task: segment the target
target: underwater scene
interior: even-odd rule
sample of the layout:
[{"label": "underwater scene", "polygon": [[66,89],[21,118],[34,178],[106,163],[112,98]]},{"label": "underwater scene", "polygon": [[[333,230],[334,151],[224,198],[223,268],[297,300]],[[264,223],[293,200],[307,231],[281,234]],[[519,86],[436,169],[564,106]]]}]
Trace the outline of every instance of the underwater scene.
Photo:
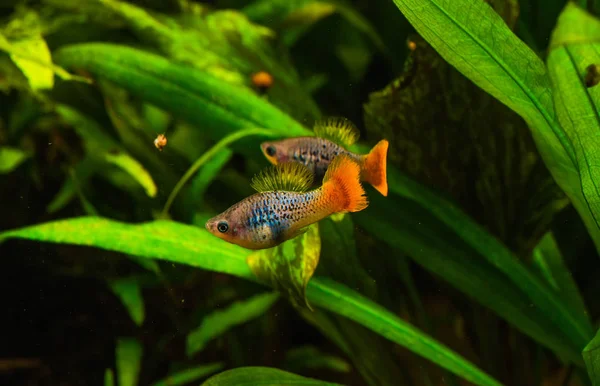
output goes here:
[{"label": "underwater scene", "polygon": [[351,386],[600,386],[600,0],[0,0],[0,386],[346,385]]}]

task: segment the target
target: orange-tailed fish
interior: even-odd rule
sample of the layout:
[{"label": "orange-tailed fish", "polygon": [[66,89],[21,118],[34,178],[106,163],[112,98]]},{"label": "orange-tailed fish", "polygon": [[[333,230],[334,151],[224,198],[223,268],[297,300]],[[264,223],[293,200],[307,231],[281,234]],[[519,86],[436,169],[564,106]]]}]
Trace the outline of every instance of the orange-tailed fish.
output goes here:
[{"label": "orange-tailed fish", "polygon": [[222,213],[207,221],[205,228],[214,235],[226,241],[253,250],[269,248],[300,235],[306,231],[308,226],[323,219],[332,214],[339,213],[355,212],[365,209],[368,205],[364,190],[359,180],[360,174],[360,166],[347,156],[338,156],[331,164],[324,176],[322,185],[318,188],[309,190],[313,182],[313,175],[308,168],[298,163],[290,162],[276,165],[262,171],[252,179],[252,187],[258,192],[237,203]]},{"label": "orange-tailed fish", "polygon": [[368,154],[364,155],[353,153],[346,149],[358,140],[360,133],[354,124],[346,118],[336,117],[330,117],[316,121],[314,128],[315,136],[290,138],[282,140],[265,142],[261,144],[262,151],[266,158],[274,165],[287,162],[295,162],[303,164],[309,168],[315,175],[315,180],[319,181],[323,178],[328,167],[335,157],[341,154],[345,154],[358,163],[361,168],[361,180],[369,183],[385,197],[388,193],[388,189],[386,173],[386,166],[387,152],[389,143],[385,139],[376,144]]}]

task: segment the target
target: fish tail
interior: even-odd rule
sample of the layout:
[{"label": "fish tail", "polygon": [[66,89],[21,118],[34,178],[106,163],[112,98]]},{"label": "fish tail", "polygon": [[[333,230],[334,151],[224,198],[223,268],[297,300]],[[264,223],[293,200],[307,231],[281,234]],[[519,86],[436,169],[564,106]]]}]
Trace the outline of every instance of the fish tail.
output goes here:
[{"label": "fish tail", "polygon": [[370,184],[384,196],[387,196],[388,190],[386,164],[387,160],[387,152],[389,144],[387,140],[383,139],[375,145],[369,153],[363,157],[363,162],[361,174],[361,178]]},{"label": "fish tail", "polygon": [[360,165],[345,155],[338,155],[329,166],[323,178],[323,196],[327,202],[329,208],[332,213],[358,212],[364,209],[369,205],[363,188],[360,182]]}]

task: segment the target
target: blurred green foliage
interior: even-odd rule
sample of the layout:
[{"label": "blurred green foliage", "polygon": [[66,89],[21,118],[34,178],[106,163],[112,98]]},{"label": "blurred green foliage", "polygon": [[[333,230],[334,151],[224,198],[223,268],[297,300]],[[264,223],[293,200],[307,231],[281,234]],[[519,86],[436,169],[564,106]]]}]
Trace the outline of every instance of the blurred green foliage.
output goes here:
[{"label": "blurred green foliage", "polygon": [[[472,0],[295,0],[216,1],[16,0],[0,5],[0,141],[0,250],[8,329],[16,330],[3,345],[0,372],[12,384],[182,385],[187,384],[368,384],[587,385],[599,383],[597,348],[600,232],[597,155],[600,91],[591,73],[600,63],[598,1]],[[268,164],[258,146],[265,139],[312,135],[313,122],[326,115],[348,116],[360,128],[363,141],[350,149],[363,154],[380,139],[388,138],[388,198],[366,185],[370,206],[362,212],[325,218],[302,235],[275,248],[253,252],[218,239],[204,229],[205,221],[253,192],[249,181]],[[254,73],[269,72],[274,82],[264,89],[253,83]],[[154,146],[159,134],[166,136],[165,146]]]}]

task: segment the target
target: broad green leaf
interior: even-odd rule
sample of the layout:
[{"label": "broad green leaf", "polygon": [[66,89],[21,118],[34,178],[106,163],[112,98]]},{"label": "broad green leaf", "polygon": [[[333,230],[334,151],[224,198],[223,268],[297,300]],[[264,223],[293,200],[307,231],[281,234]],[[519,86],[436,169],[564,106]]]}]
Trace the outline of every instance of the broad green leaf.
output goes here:
[{"label": "broad green leaf", "polygon": [[[369,229],[372,235],[407,254],[417,263],[448,282],[471,298],[492,310],[519,330],[528,335],[541,344],[551,349],[560,356],[581,365],[580,348],[564,337],[566,333],[559,330],[542,310],[531,306],[532,300],[514,283],[508,280],[506,275],[496,268],[508,265],[499,263],[495,266],[453,234],[455,227],[446,226],[434,219],[421,205],[391,194],[384,198],[376,196],[370,197],[370,210],[356,213],[354,219],[365,229]],[[579,328],[585,321],[581,322],[573,316],[565,305],[559,302],[557,310],[565,320],[574,320],[571,328]],[[529,285],[539,285],[546,294],[556,302],[560,299],[534,277],[535,282],[525,281]],[[502,248],[488,246],[487,254],[509,253]],[[520,264],[516,258],[510,257],[515,264]]]},{"label": "broad green leaf", "polygon": [[152,44],[168,57],[179,63],[195,67],[238,87],[253,91],[251,80],[252,73],[265,70],[274,76],[275,81],[268,91],[268,95],[274,104],[299,119],[316,119],[319,115],[318,108],[307,93],[299,88],[300,81],[298,75],[287,59],[287,53],[278,49],[270,42],[274,37],[274,32],[264,26],[252,23],[241,13],[231,10],[206,11],[197,12],[191,8],[187,9],[192,15],[171,16],[152,14],[141,8],[129,3],[115,0],[102,0],[101,3],[114,12],[116,17],[123,18],[139,38]]},{"label": "broad green leaf", "polygon": [[316,386],[339,385],[339,384],[325,382],[314,379],[301,376],[274,368],[264,367],[241,367],[234,369],[225,371],[210,378],[201,385],[204,386],[225,386],[234,385],[238,386],[251,385],[287,385],[291,386],[298,385],[312,385]]},{"label": "broad green leaf", "polygon": [[141,364],[143,346],[134,338],[119,338],[117,342],[115,355],[118,385],[121,386],[137,386]]},{"label": "broad green leaf", "polygon": [[[182,65],[176,64],[163,57],[140,50],[119,45],[99,43],[90,43],[69,46],[60,49],[54,53],[55,61],[69,68],[82,69],[108,80],[151,103],[170,112],[174,115],[200,127],[213,138],[217,140],[240,129],[254,127],[271,129],[273,134],[285,137],[292,136],[313,135],[311,130],[307,129],[291,117],[252,92],[228,84],[202,71]],[[254,157],[260,143],[265,137],[257,137],[238,142],[232,149]]]},{"label": "broad green leaf", "polygon": [[9,173],[15,169],[31,156],[26,152],[16,148],[8,147],[2,146],[4,147],[0,147],[0,174],[5,174]]},{"label": "broad green leaf", "polygon": [[285,357],[285,368],[291,371],[300,371],[303,369],[327,369],[346,373],[351,371],[351,366],[343,359],[339,357],[321,352],[316,346],[301,346],[287,351]]},{"label": "broad green leaf", "polygon": [[597,167],[600,157],[598,150],[600,143],[597,134],[600,129],[600,87],[587,87],[583,80],[588,66],[600,63],[600,21],[570,1],[561,14],[551,39],[547,63],[554,90],[554,101],[559,121],[561,125],[573,144],[578,171],[581,181],[576,187],[583,192],[586,207],[591,213],[591,217],[595,223],[596,230],[600,229],[598,221],[600,214],[600,196],[598,192],[600,177]]},{"label": "broad green leaf", "polygon": [[0,30],[0,51],[6,52],[26,77],[32,90],[51,89],[54,85],[54,73],[63,79],[89,82],[82,77],[74,76],[53,63],[50,51],[42,35],[42,30],[38,14],[34,11],[25,7],[18,7],[12,17]]},{"label": "broad green leaf", "polygon": [[117,297],[118,296],[129,313],[132,319],[138,326],[142,326],[145,316],[145,308],[140,285],[136,277],[131,277],[109,281],[108,285]]},{"label": "broad green leaf", "polygon": [[[576,283],[564,260],[560,250],[552,233],[548,232],[542,239],[533,252],[533,261],[538,267],[544,277],[550,285],[563,300],[565,304],[572,308],[574,313],[579,315],[589,323],[589,313]],[[589,329],[593,328],[590,324]]]},{"label": "broad green leaf", "polygon": [[104,382],[104,386],[115,386],[114,379],[114,374],[112,370],[112,369],[109,368],[105,370]]},{"label": "broad green leaf", "polygon": [[187,355],[191,356],[203,349],[209,341],[223,334],[233,327],[242,324],[259,317],[269,310],[274,303],[280,298],[278,293],[269,292],[257,295],[244,301],[238,301],[223,310],[218,310],[206,316],[203,320],[200,326],[189,333],[187,339]]},{"label": "broad green leaf", "polygon": [[212,363],[210,364],[202,365],[179,371],[167,377],[163,380],[156,382],[151,386],[172,386],[185,385],[198,380],[218,371],[222,370],[224,366],[222,363]]},{"label": "broad green leaf", "polygon": [[489,5],[482,1],[462,0],[394,0],[396,5],[413,26],[438,52],[447,61],[477,85],[519,114],[529,125],[541,156],[556,182],[567,195],[582,218],[596,245],[600,251],[600,228],[582,193],[573,140],[560,126],[556,118],[550,81],[544,65],[540,58],[512,33],[508,27]]},{"label": "broad green leaf", "polygon": [[[159,259],[192,266],[211,271],[229,274],[253,281],[258,281],[246,263],[246,259],[252,252],[235,245],[222,241],[203,229],[163,220],[140,224],[128,224],[96,217],[83,217],[41,224],[0,233],[0,242],[9,238],[19,238],[46,242],[90,246],[152,259]],[[443,367],[469,381],[479,385],[499,385],[499,383],[462,357],[385,309],[348,288],[333,281],[314,276],[309,282],[306,293],[309,302],[313,305],[346,317],[362,325],[384,337]]]},{"label": "broad green leaf", "polygon": [[584,358],[588,374],[592,382],[592,385],[595,386],[600,385],[600,329],[595,337],[587,344],[583,351],[583,358]]},{"label": "broad green leaf", "polygon": [[306,28],[319,20],[337,12],[344,17],[349,24],[369,37],[378,49],[387,54],[387,48],[376,30],[366,18],[351,6],[342,1],[327,0],[323,1],[305,0],[287,1],[289,0],[260,0],[252,2],[241,10],[250,20],[279,29],[283,29],[286,34],[290,32],[289,28],[297,27],[295,32],[290,36],[284,35],[284,39],[288,44],[292,44]]},{"label": "broad green leaf", "polygon": [[321,249],[321,241],[319,233],[318,222],[308,227],[307,231],[301,235],[285,242],[275,247],[256,251],[249,256],[247,260],[248,264],[260,282],[265,283],[284,294],[294,305],[311,309],[305,294],[307,285],[318,265]]},{"label": "broad green leaf", "polygon": [[97,123],[68,106],[64,105],[58,105],[56,110],[64,120],[74,127],[84,141],[87,155],[95,159],[99,162],[104,162],[115,165],[127,173],[145,189],[147,195],[151,197],[156,196],[157,188],[152,178],[143,166],[124,151],[118,143],[105,134]]}]

